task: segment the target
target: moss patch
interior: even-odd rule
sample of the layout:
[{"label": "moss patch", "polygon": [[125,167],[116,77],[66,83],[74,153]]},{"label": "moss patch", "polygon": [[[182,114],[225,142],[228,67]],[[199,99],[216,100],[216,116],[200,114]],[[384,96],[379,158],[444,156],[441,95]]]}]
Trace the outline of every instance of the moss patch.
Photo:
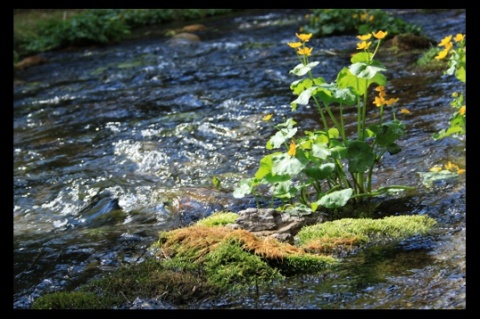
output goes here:
[{"label": "moss patch", "polygon": [[336,246],[348,246],[357,245],[377,240],[383,240],[387,239],[394,240],[401,240],[411,236],[426,234],[436,224],[435,220],[425,215],[413,215],[411,216],[392,216],[381,219],[374,219],[358,218],[360,219],[347,218],[304,227],[298,232],[299,245],[308,251],[314,251],[318,252],[332,249]]},{"label": "moss patch", "polygon": [[35,300],[32,307],[36,309],[95,309],[120,307],[131,302],[137,298],[159,298],[177,305],[186,304],[194,304],[227,292],[247,288],[253,286],[259,287],[283,280],[288,276],[334,270],[340,261],[330,254],[339,247],[358,246],[364,243],[377,241],[382,242],[386,238],[395,241],[416,235],[427,234],[437,222],[427,216],[394,216],[381,219],[347,218],[304,227],[298,234],[298,241],[296,245],[280,242],[273,238],[261,238],[243,229],[233,229],[227,225],[235,222],[236,214],[230,213],[218,213],[198,222],[193,226],[160,233],[159,240],[151,246],[157,250],[157,257],[149,259],[140,264],[121,268],[111,274],[100,279],[93,280],[76,292],[59,292],[45,295]]},{"label": "moss patch", "polygon": [[238,214],[231,212],[216,212],[206,218],[199,220],[196,224],[210,227],[215,226],[222,226],[235,223],[236,219],[238,218]]}]

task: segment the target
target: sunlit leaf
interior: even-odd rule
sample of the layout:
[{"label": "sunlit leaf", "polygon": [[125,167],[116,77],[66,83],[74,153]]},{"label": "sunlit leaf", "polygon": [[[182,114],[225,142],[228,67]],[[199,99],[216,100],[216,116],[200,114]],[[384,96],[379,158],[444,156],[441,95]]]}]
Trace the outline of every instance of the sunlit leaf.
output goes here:
[{"label": "sunlit leaf", "polygon": [[346,205],[346,204],[353,194],[353,189],[349,188],[343,190],[335,191],[331,193],[324,195],[321,199],[317,201],[318,205],[322,206],[329,209],[342,207]]},{"label": "sunlit leaf", "polygon": [[236,198],[242,198],[247,195],[251,193],[254,179],[252,178],[246,178],[248,179],[244,179],[240,180],[238,186],[234,189],[233,193],[233,197]]},{"label": "sunlit leaf", "polygon": [[284,143],[290,139],[296,134],[297,130],[297,128],[284,128],[279,131],[273,136],[270,139],[267,143],[266,148],[269,149],[275,149],[281,147]]},{"label": "sunlit leaf", "polygon": [[313,68],[319,64],[318,60],[314,62],[311,62],[306,65],[302,64],[304,63],[299,64],[292,69],[289,73],[292,73],[298,76],[302,76],[304,75],[313,69]]},{"label": "sunlit leaf", "polygon": [[358,62],[353,64],[348,68],[351,73],[357,77],[363,79],[371,79],[379,72],[387,71],[386,70],[384,66],[378,63],[375,63],[369,64],[361,62]]},{"label": "sunlit leaf", "polygon": [[299,174],[306,165],[301,162],[296,157],[292,157],[284,153],[285,154],[272,155],[272,174],[284,175],[286,174],[292,176]]},{"label": "sunlit leaf", "polygon": [[272,172],[272,158],[271,160],[272,154],[269,154],[261,159],[259,165],[259,167],[255,175],[256,180],[257,179],[261,179],[268,174]]},{"label": "sunlit leaf", "polygon": [[321,159],[324,160],[329,156],[330,156],[331,152],[328,148],[327,144],[320,143],[316,143],[312,145],[312,154],[316,157]]}]

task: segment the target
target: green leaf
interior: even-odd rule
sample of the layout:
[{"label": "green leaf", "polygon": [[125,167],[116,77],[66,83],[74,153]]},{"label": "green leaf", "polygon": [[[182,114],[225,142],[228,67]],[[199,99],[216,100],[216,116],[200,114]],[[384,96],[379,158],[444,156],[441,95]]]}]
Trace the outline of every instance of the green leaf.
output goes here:
[{"label": "green leaf", "polygon": [[401,153],[401,147],[395,143],[393,143],[387,146],[387,151],[388,151],[390,155],[394,155],[399,153],[400,151]]},{"label": "green leaf", "polygon": [[450,182],[458,178],[459,175],[455,173],[451,172],[447,170],[441,170],[443,171],[435,172],[417,172],[417,174],[419,174],[422,179],[422,183],[425,187],[430,188],[434,187],[436,184],[441,186],[442,182]]},{"label": "green leaf", "polygon": [[461,82],[466,83],[466,69],[464,67],[460,67],[456,70],[455,75]]},{"label": "green leaf", "polygon": [[375,133],[376,141],[379,146],[387,147],[393,143],[399,138],[405,134],[405,125],[404,125],[397,121],[391,122],[380,125],[369,125],[368,128]]},{"label": "green leaf", "polygon": [[370,60],[372,56],[372,53],[368,52],[361,52],[354,54],[351,58],[351,63],[354,64],[360,62],[366,62]]},{"label": "green leaf", "polygon": [[321,199],[317,201],[318,205],[322,206],[329,209],[342,207],[345,206],[349,199],[352,197],[353,193],[353,189],[349,188],[343,190],[337,191],[324,195]]},{"label": "green leaf", "polygon": [[331,128],[328,130],[328,134],[329,138],[334,139],[338,138],[340,134],[337,128]]},{"label": "green leaf", "polygon": [[289,140],[296,134],[297,130],[297,128],[284,128],[279,131],[273,136],[270,139],[267,143],[266,148],[270,150],[273,149],[281,147],[285,142]]},{"label": "green leaf", "polygon": [[326,82],[325,81],[324,79],[320,77],[317,78],[313,79],[313,82],[311,79],[307,78],[295,81],[290,85],[290,89],[292,90],[294,95],[298,95],[306,89],[310,88],[314,85],[319,85]]},{"label": "green leaf", "polygon": [[272,172],[272,159],[271,159],[273,154],[269,154],[261,159],[259,165],[259,167],[255,175],[255,178],[260,180],[261,179],[268,174]]},{"label": "green leaf", "polygon": [[305,169],[305,174],[309,177],[315,180],[322,180],[326,178],[332,174],[335,170],[335,164],[333,163],[326,163],[316,167],[310,167]]},{"label": "green leaf", "polygon": [[387,71],[386,70],[383,66],[377,63],[369,64],[361,62],[358,62],[353,64],[349,67],[349,71],[354,75],[359,78],[366,79],[371,79],[379,72]]},{"label": "green leaf", "polygon": [[299,174],[303,169],[306,166],[296,158],[289,155],[285,153],[281,154],[275,155],[272,156],[272,173],[275,175],[288,175],[293,176]]},{"label": "green leaf", "polygon": [[292,107],[296,107],[297,104],[303,105],[307,105],[312,95],[312,93],[317,87],[318,86],[314,86],[304,90],[295,100],[291,102]]},{"label": "green leaf", "polygon": [[273,187],[273,195],[277,198],[292,198],[296,196],[297,190],[295,187],[291,187],[293,181],[289,180],[288,181],[276,183]]},{"label": "green leaf", "polygon": [[348,160],[348,171],[352,173],[363,172],[367,171],[374,163],[374,158],[373,150],[371,146],[365,142],[359,141],[351,141],[347,147],[347,152],[346,156]]},{"label": "green leaf", "polygon": [[242,198],[246,195],[250,194],[252,190],[253,186],[254,179],[252,178],[249,178],[245,179],[241,179],[238,185],[234,190],[233,193],[233,197],[236,198]]},{"label": "green leaf", "polygon": [[219,189],[221,185],[221,181],[220,180],[217,176],[213,176],[212,181],[213,184],[215,188]]},{"label": "green leaf", "polygon": [[330,145],[330,149],[332,157],[339,159],[346,158],[347,152],[347,147],[345,147],[341,141],[335,140],[331,140]]},{"label": "green leaf", "polygon": [[354,93],[352,92],[351,88],[337,88],[337,89],[333,91],[333,98],[334,96],[336,102],[345,105],[350,106],[355,104],[356,102],[356,97]]},{"label": "green leaf", "polygon": [[360,79],[350,72],[350,69],[344,68],[338,73],[336,81],[340,88],[351,88],[355,94],[360,95],[360,96],[366,93],[367,89],[371,83],[375,83],[378,85],[385,85],[386,81],[386,77],[380,73],[376,73],[374,77],[370,79]]},{"label": "green leaf", "polygon": [[293,69],[288,73],[292,73],[298,76],[302,76],[309,72],[312,69],[317,65],[320,63],[317,61],[313,62],[311,62],[306,65],[302,64],[304,63],[299,64]]},{"label": "green leaf", "polygon": [[314,143],[312,147],[312,154],[316,157],[321,159],[324,160],[329,156],[331,155],[331,151],[328,148],[327,144],[321,143]]}]

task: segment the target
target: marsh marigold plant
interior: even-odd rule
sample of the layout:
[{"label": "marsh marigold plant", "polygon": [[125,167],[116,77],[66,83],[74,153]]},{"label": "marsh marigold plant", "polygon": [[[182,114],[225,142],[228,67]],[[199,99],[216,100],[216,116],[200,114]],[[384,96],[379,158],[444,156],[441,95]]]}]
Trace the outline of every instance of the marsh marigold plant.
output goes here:
[{"label": "marsh marigold plant", "polygon": [[[466,83],[466,40],[464,34],[457,34],[456,36],[450,35],[443,38],[438,45],[442,49],[434,58],[440,61],[446,60],[448,67],[444,73],[448,75],[454,75],[461,82]],[[453,92],[451,105],[454,108],[454,112],[451,117],[449,127],[438,132],[433,135],[434,140],[441,139],[449,136],[462,137],[466,134],[466,106],[464,93]]]},{"label": "marsh marigold plant", "polygon": [[[298,137],[296,123],[291,117],[276,126],[277,132],[266,142],[266,149],[272,152],[261,159],[258,170],[253,177],[241,180],[234,191],[234,196],[240,198],[250,194],[260,196],[259,189],[261,185],[268,187],[272,207],[275,199],[284,203],[278,209],[293,213],[311,213],[321,207],[328,209],[342,207],[349,201],[386,193],[392,189],[401,190],[413,188],[399,185],[390,185],[373,189],[372,176],[374,169],[386,152],[392,155],[399,153],[401,149],[396,141],[405,134],[405,125],[395,117],[394,105],[400,99],[387,94],[386,86],[385,67],[374,58],[382,42],[389,32],[379,31],[357,36],[357,52],[351,58],[351,65],[340,70],[334,82],[328,83],[324,78],[314,76],[313,69],[320,65],[318,61],[309,61],[314,48],[308,45],[313,34],[296,34],[297,41],[286,43],[292,48],[300,61],[289,73],[300,78],[291,83],[290,87],[295,98],[291,103],[292,111],[296,110],[298,106],[313,104],[317,109],[322,125],[318,129],[304,132]],[[347,107],[356,106],[356,117],[357,129],[354,135],[347,136],[343,114],[343,109]],[[367,110],[372,104],[367,95],[372,86],[376,94],[372,102],[380,114],[375,123],[367,123]],[[269,114],[262,119],[269,122],[273,116]],[[408,114],[408,110],[404,109],[399,113]],[[339,111],[334,113],[331,109],[335,107]]]}]

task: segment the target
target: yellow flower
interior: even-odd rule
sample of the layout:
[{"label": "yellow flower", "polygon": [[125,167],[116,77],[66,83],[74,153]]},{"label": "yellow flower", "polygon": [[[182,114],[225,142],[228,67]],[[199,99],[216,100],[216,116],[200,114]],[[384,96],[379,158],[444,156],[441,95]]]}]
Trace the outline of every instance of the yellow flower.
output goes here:
[{"label": "yellow flower", "polygon": [[452,36],[452,35],[448,36],[447,36],[441,40],[441,42],[437,45],[440,46],[444,46],[448,43],[451,42]]},{"label": "yellow flower", "polygon": [[440,172],[442,169],[442,167],[438,165],[436,165],[429,169],[430,172]]},{"label": "yellow flower", "polygon": [[374,104],[378,107],[379,107],[385,104],[385,99],[381,96],[376,96],[373,103]]},{"label": "yellow flower", "polygon": [[357,49],[361,50],[362,49],[368,49],[372,42],[368,42],[364,41],[360,43],[357,43]]},{"label": "yellow flower", "polygon": [[406,114],[407,115],[412,113],[408,110],[409,109],[403,108],[398,111],[402,114]]},{"label": "yellow flower", "polygon": [[310,48],[307,47],[303,48],[299,48],[297,52],[301,55],[310,56],[313,49],[314,48]]},{"label": "yellow flower", "polygon": [[437,56],[435,56],[435,59],[440,60],[445,58],[448,54],[449,50],[445,49],[446,50],[441,50],[443,51],[439,52]]},{"label": "yellow flower", "polygon": [[295,156],[296,152],[296,144],[292,139],[290,145],[288,153],[288,155],[293,156]]},{"label": "yellow flower", "polygon": [[385,100],[385,104],[388,106],[389,106],[397,102],[398,102],[399,98],[391,98],[387,100]]},{"label": "yellow flower", "polygon": [[357,38],[362,41],[365,41],[370,39],[371,38],[371,34],[367,34],[363,35],[358,35]]},{"label": "yellow flower", "polygon": [[374,16],[372,14],[369,18],[369,20],[370,22],[374,20]]},{"label": "yellow flower", "polygon": [[466,172],[466,170],[464,169],[458,169],[457,173],[460,174],[462,174]]},{"label": "yellow flower", "polygon": [[304,42],[308,42],[311,37],[312,37],[312,33],[307,34],[301,33],[303,34],[297,34],[296,32],[296,35],[300,40]]},{"label": "yellow flower", "polygon": [[457,92],[453,92],[452,95],[453,98],[457,98],[459,95],[459,93]]},{"label": "yellow flower", "polygon": [[465,35],[463,34],[457,34],[454,39],[454,41],[459,42],[463,41],[465,37]]},{"label": "yellow flower", "polygon": [[445,50],[449,50],[453,48],[453,43],[451,42],[449,42],[445,44]]},{"label": "yellow flower", "polygon": [[297,48],[303,45],[302,44],[301,42],[288,42],[287,44],[292,48]]},{"label": "yellow flower", "polygon": [[386,96],[386,94],[384,90],[384,86],[378,86],[375,88],[375,92],[376,91],[378,92],[378,96],[382,98],[385,98]]},{"label": "yellow flower", "polygon": [[461,116],[465,115],[466,111],[466,106],[464,105],[461,107],[460,107],[459,111],[458,111],[460,115],[463,115]]},{"label": "yellow flower", "polygon": [[358,14],[356,13],[351,16],[355,19],[359,18],[358,17]]},{"label": "yellow flower", "polygon": [[273,114],[269,114],[265,116],[264,116],[262,120],[265,121],[270,121],[271,117],[272,119]]},{"label": "yellow flower", "polygon": [[448,163],[444,165],[445,169],[446,169],[452,172],[458,170],[458,166],[454,164],[449,161]]},{"label": "yellow flower", "polygon": [[384,38],[385,38],[385,37],[388,33],[389,32],[385,32],[381,30],[380,30],[376,33],[372,32],[373,36],[378,39],[380,40]]},{"label": "yellow flower", "polygon": [[366,20],[368,16],[368,13],[365,13],[361,14],[361,20]]}]

